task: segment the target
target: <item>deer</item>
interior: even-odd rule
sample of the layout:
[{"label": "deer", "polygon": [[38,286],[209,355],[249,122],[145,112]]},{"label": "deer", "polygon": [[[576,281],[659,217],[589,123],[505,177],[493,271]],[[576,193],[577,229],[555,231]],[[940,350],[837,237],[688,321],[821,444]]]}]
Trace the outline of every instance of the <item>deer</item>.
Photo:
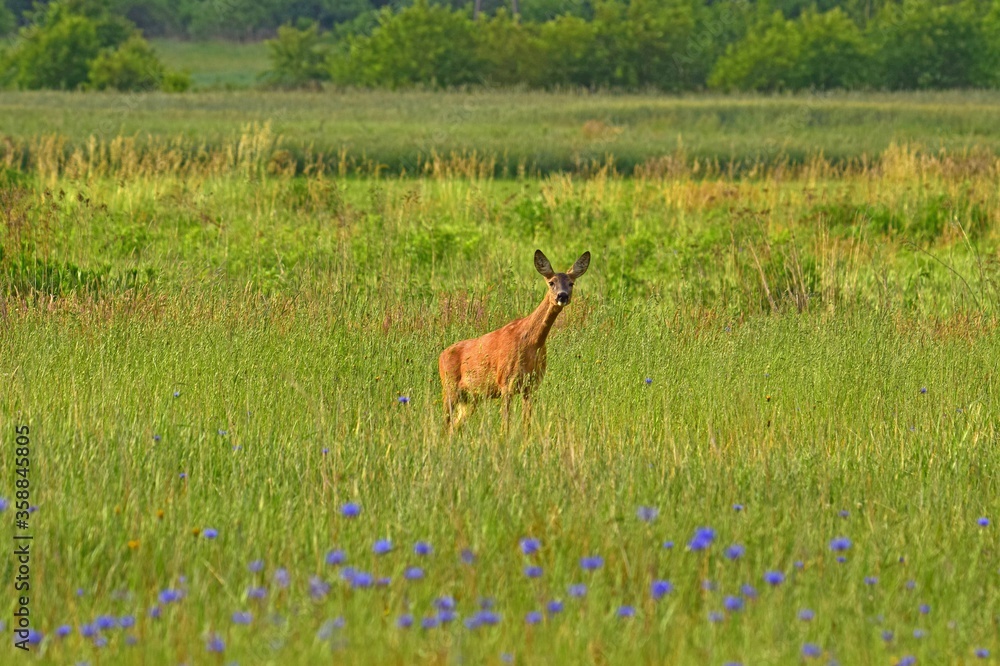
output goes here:
[{"label": "deer", "polygon": [[551,328],[564,307],[570,303],[575,281],[587,271],[590,261],[590,251],[584,252],[567,272],[557,274],[541,250],[535,250],[534,267],[547,282],[547,291],[541,303],[530,315],[513,321],[498,329],[479,337],[460,341],[446,348],[439,357],[439,371],[442,384],[446,429],[452,434],[471,414],[481,399],[501,399],[504,430],[508,427],[511,400],[518,394],[522,395],[524,423],[530,422],[532,395],[542,381],[547,367],[546,342]]}]

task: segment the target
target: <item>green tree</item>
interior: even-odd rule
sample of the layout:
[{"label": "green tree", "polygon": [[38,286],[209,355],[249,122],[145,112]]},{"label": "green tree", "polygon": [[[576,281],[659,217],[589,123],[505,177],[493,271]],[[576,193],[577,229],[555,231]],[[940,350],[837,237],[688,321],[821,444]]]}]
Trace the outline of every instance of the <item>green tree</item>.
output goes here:
[{"label": "green tree", "polygon": [[277,38],[266,41],[272,67],[262,75],[263,80],[273,86],[289,88],[316,87],[322,81],[330,79],[329,62],[329,50],[320,37],[318,26],[314,23],[301,29],[290,26],[283,26],[278,29]]},{"label": "green tree", "polygon": [[79,88],[89,80],[89,64],[99,53],[101,46],[95,22],[87,17],[73,14],[60,3],[51,3],[38,22],[20,30],[20,43],[9,56],[16,70],[15,83],[18,87],[30,89],[53,88],[70,90]]},{"label": "green tree", "polygon": [[146,91],[160,88],[166,73],[164,66],[146,40],[136,33],[116,50],[102,50],[90,64],[89,73],[89,87],[99,90],[112,89],[123,91]]}]

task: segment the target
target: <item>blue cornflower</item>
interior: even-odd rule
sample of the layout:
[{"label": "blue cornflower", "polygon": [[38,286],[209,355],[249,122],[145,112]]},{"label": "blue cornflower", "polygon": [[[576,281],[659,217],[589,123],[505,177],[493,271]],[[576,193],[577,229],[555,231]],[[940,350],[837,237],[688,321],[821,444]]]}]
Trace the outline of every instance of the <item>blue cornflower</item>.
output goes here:
[{"label": "blue cornflower", "polygon": [[830,549],[835,552],[842,552],[848,550],[852,544],[850,539],[846,537],[837,537],[830,541]]},{"label": "blue cornflower", "polygon": [[672,549],[674,546],[674,542],[669,540],[667,541],[666,541],[662,544],[664,549]]},{"label": "blue cornflower", "polygon": [[742,666],[744,665],[740,662],[726,662],[722,665],[725,666]]},{"label": "blue cornflower", "polygon": [[542,576],[543,572],[542,567],[533,565],[525,567],[524,572],[527,577],[532,578],[537,578]]},{"label": "blue cornflower", "polygon": [[218,431],[219,436],[225,436],[229,433],[226,430],[220,429]]},{"label": "blue cornflower", "polygon": [[985,648],[977,648],[975,651],[975,656],[980,659],[987,659],[990,655],[990,651]]},{"label": "blue cornflower", "polygon": [[703,551],[710,547],[716,536],[715,530],[709,527],[698,527],[694,535],[688,545],[689,549],[693,551]]},{"label": "blue cornflower", "polygon": [[822,649],[818,646],[811,643],[807,643],[802,646],[802,653],[804,657],[819,657],[822,653]]},{"label": "blue cornflower", "polygon": [[757,591],[752,585],[748,584],[743,584],[740,589],[743,596],[752,599],[757,597]]},{"label": "blue cornflower", "polygon": [[421,628],[425,630],[429,630],[437,627],[439,622],[438,618],[433,616],[430,616],[422,618],[421,623]]},{"label": "blue cornflower", "polygon": [[135,636],[131,635],[127,635],[125,638],[125,644],[128,646],[134,646],[138,644],[138,640]]},{"label": "blue cornflower", "polygon": [[352,502],[348,502],[341,507],[341,515],[347,518],[353,518],[360,515],[362,508],[360,504]]},{"label": "blue cornflower", "polygon": [[505,652],[500,655],[501,661],[505,663],[513,663],[514,659],[514,654]]},{"label": "blue cornflower", "polygon": [[245,625],[249,625],[252,621],[252,614],[247,611],[235,611],[232,616],[232,621],[234,624]]},{"label": "blue cornflower", "polygon": [[907,590],[911,590],[915,589],[917,583],[913,580],[908,580],[905,585],[905,586]]},{"label": "blue cornflower", "polygon": [[635,608],[628,605],[624,605],[619,607],[617,611],[617,616],[620,618],[629,618],[634,617],[635,613]]},{"label": "blue cornflower", "polygon": [[744,609],[744,602],[742,598],[738,596],[726,596],[723,603],[726,610],[732,612],[738,612]]},{"label": "blue cornflower", "polygon": [[126,615],[118,618],[118,626],[124,629],[130,628],[134,626],[136,621],[135,617],[131,615]]},{"label": "blue cornflower", "polygon": [[592,571],[600,568],[603,566],[604,562],[603,558],[595,555],[581,558],[580,563],[581,568],[588,571]]},{"label": "blue cornflower", "polygon": [[345,620],[341,617],[338,618],[326,620],[317,632],[317,638],[321,640],[327,640],[333,635],[334,631],[341,629],[345,626]]},{"label": "blue cornflower", "polygon": [[585,596],[587,592],[587,586],[584,584],[573,584],[569,586],[568,591],[569,596],[576,598],[581,598]]},{"label": "blue cornflower", "polygon": [[403,575],[405,579],[410,580],[421,580],[424,576],[424,572],[422,568],[418,567],[410,567],[405,570]]},{"label": "blue cornflower", "polygon": [[363,572],[356,572],[350,577],[351,586],[355,588],[368,588],[372,586],[374,582],[374,578],[371,573]]},{"label": "blue cornflower", "polygon": [[250,587],[247,591],[247,597],[250,599],[261,599],[265,598],[266,594],[266,588],[262,587]]},{"label": "blue cornflower", "polygon": [[802,621],[811,621],[814,619],[815,615],[814,611],[810,609],[801,609],[798,614],[798,619]]},{"label": "blue cornflower", "polygon": [[708,620],[713,623],[718,623],[724,621],[724,615],[717,611],[710,611],[708,614]]},{"label": "blue cornflower", "polygon": [[532,625],[538,624],[542,622],[543,617],[542,613],[538,611],[532,611],[527,613],[525,619],[527,624]]},{"label": "blue cornflower", "polygon": [[782,572],[778,571],[766,571],[763,577],[764,581],[773,586],[777,586],[784,582],[785,576]]},{"label": "blue cornflower", "polygon": [[981,527],[985,527],[989,526],[990,522],[988,518],[986,517],[981,517],[977,520],[977,524]]},{"label": "blue cornflower", "polygon": [[342,566],[347,560],[346,553],[339,549],[335,549],[328,552],[325,557],[326,564],[330,566]]},{"label": "blue cornflower", "polygon": [[27,639],[26,639],[29,644],[37,644],[41,642],[43,638],[43,634],[33,629],[29,629]]},{"label": "blue cornflower", "polygon": [[804,562],[800,561],[794,561],[793,565],[795,569],[800,570],[804,569]]},{"label": "blue cornflower", "polygon": [[210,539],[214,539],[218,537],[218,530],[210,527],[204,529],[202,533],[205,538]]},{"label": "blue cornflower", "polygon": [[149,609],[148,614],[150,618],[155,619],[159,619],[162,614],[162,608],[158,605],[154,605]]},{"label": "blue cornflower", "polygon": [[564,602],[561,600],[552,600],[548,602],[546,609],[550,615],[554,615],[560,613],[564,610]]},{"label": "blue cornflower", "polygon": [[922,394],[926,394],[927,392],[927,388],[925,387],[921,387],[919,392]]},{"label": "blue cornflower", "polygon": [[105,615],[100,615],[95,620],[95,624],[98,629],[102,631],[112,629],[116,626],[116,622],[114,617]]},{"label": "blue cornflower", "polygon": [[480,624],[490,626],[498,624],[501,620],[500,615],[493,611],[488,609],[484,609],[479,611],[475,614],[478,618]]},{"label": "blue cornflower", "polygon": [[928,604],[924,603],[919,605],[919,613],[927,615],[930,611],[930,607]]},{"label": "blue cornflower", "polygon": [[524,555],[531,555],[535,553],[540,549],[541,543],[537,538],[529,537],[525,537],[520,540],[520,546],[521,550]]},{"label": "blue cornflower", "polygon": [[309,594],[314,599],[321,599],[327,595],[330,589],[330,584],[319,577],[314,575],[309,578]]},{"label": "blue cornflower", "polygon": [[918,628],[913,630],[913,637],[917,639],[920,639],[926,636],[926,631],[922,629]]},{"label": "blue cornflower", "polygon": [[650,522],[654,520],[659,515],[659,510],[654,507],[640,506],[637,510],[637,516],[641,521]]},{"label": "blue cornflower", "polygon": [[0,497],[0,513],[4,512],[5,511],[9,508],[9,500],[3,497]]},{"label": "blue cornflower", "polygon": [[888,643],[892,641],[894,637],[894,633],[890,630],[886,629],[881,632],[881,637],[883,641]]},{"label": "blue cornflower", "polygon": [[103,648],[107,646],[108,642],[107,638],[99,635],[94,639],[93,643],[95,647],[99,648]]},{"label": "blue cornflower", "polygon": [[647,386],[652,384],[653,380],[652,378],[648,377],[644,379],[644,381]]},{"label": "blue cornflower", "polygon": [[864,579],[864,583],[867,585],[872,586],[878,583],[878,578],[873,576],[866,576]]},{"label": "blue cornflower", "polygon": [[651,585],[650,592],[651,590],[651,595],[654,600],[658,600],[672,592],[674,588],[671,582],[666,580],[655,580]]},{"label": "blue cornflower", "polygon": [[329,453],[330,449],[327,447],[323,447],[321,451],[322,456],[323,455],[327,455]]},{"label": "blue cornflower", "polygon": [[275,583],[280,587],[285,588],[289,587],[290,581],[290,576],[288,571],[284,568],[280,568],[275,571],[274,578]]},{"label": "blue cornflower", "polygon": [[724,552],[725,557],[731,560],[735,560],[739,558],[744,555],[745,551],[745,547],[740,544],[733,544],[727,548]]},{"label": "blue cornflower", "polygon": [[378,577],[375,581],[376,586],[383,587],[387,587],[391,582],[391,577]]},{"label": "blue cornflower", "polygon": [[173,393],[173,397],[178,398],[180,397],[180,391],[176,391]]},{"label": "blue cornflower", "polygon": [[98,629],[92,624],[88,623],[81,626],[80,631],[81,636],[85,638],[90,638],[94,636],[98,633]]},{"label": "blue cornflower", "polygon": [[443,625],[451,622],[455,620],[457,616],[456,612],[452,610],[440,610],[437,615],[437,620]]},{"label": "blue cornflower", "polygon": [[702,580],[702,589],[706,591],[714,591],[718,588],[715,582],[709,579]]},{"label": "blue cornflower", "polygon": [[916,656],[908,655],[903,657],[897,662],[896,666],[916,666],[917,662]]},{"label": "blue cornflower", "polygon": [[72,626],[63,624],[59,626],[55,631],[56,637],[63,638],[69,635],[72,631]]},{"label": "blue cornflower", "polygon": [[433,603],[434,607],[439,610],[444,610],[453,611],[456,607],[456,603],[453,597],[447,596],[443,596],[435,599]]},{"label": "blue cornflower", "polygon": [[421,556],[427,556],[433,554],[433,549],[430,544],[425,542],[420,541],[415,544],[414,549],[414,554]]},{"label": "blue cornflower", "polygon": [[734,511],[739,512],[743,511],[745,507],[741,504],[737,503],[732,506],[732,507]]},{"label": "blue cornflower", "polygon": [[843,509],[838,512],[839,517],[845,519],[849,517],[849,511],[845,509]]},{"label": "blue cornflower", "polygon": [[396,623],[398,628],[405,629],[409,629],[414,624],[414,619],[412,615],[407,613],[399,616]]},{"label": "blue cornflower", "polygon": [[248,570],[253,573],[258,573],[264,569],[264,561],[259,559],[252,561],[248,564]]},{"label": "blue cornflower", "polygon": [[186,472],[182,472],[179,474],[179,478],[182,479],[186,479],[187,477],[187,476]]},{"label": "blue cornflower", "polygon": [[220,653],[224,651],[225,647],[224,642],[221,637],[216,634],[213,634],[207,643],[206,648],[209,652],[213,652]]},{"label": "blue cornflower", "polygon": [[154,442],[158,442],[161,441],[161,436],[158,434],[154,434],[153,437]]},{"label": "blue cornflower", "polygon": [[381,539],[377,540],[373,546],[373,550],[374,554],[379,555],[383,555],[389,553],[393,549],[392,545],[391,540],[387,539]]},{"label": "blue cornflower", "polygon": [[399,403],[405,405],[409,403],[410,402],[410,398],[406,396],[401,396],[397,399]]},{"label": "blue cornflower", "polygon": [[460,555],[461,561],[465,564],[469,565],[473,564],[475,559],[475,555],[471,549],[466,548],[461,551]]},{"label": "blue cornflower", "polygon": [[847,559],[844,555],[840,555],[836,557],[836,561],[841,564],[847,563]]}]

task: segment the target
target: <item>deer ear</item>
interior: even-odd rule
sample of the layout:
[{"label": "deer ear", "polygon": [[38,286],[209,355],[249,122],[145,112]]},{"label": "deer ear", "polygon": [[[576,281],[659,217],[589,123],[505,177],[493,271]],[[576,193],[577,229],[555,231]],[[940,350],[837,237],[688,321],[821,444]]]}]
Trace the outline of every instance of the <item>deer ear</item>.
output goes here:
[{"label": "deer ear", "polygon": [[567,273],[568,276],[575,279],[583,275],[588,269],[590,261],[590,252],[588,251],[579,257],[572,267]]},{"label": "deer ear", "polygon": [[534,257],[534,265],[537,271],[547,279],[552,277],[555,274],[548,259],[544,255],[541,250],[536,250]]}]

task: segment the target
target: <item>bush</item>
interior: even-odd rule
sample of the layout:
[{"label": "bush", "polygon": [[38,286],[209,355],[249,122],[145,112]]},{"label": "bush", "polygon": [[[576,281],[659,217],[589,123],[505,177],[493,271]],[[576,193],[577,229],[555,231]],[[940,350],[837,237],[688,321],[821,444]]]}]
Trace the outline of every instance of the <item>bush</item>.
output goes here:
[{"label": "bush", "polygon": [[141,36],[135,35],[114,51],[104,50],[91,62],[89,76],[89,87],[99,90],[112,89],[123,91],[146,91],[160,88],[165,75],[164,67],[148,43]]},{"label": "bush", "polygon": [[71,90],[79,88],[86,83],[89,77],[89,63],[98,55],[101,46],[94,21],[82,16],[72,14],[59,3],[51,3],[38,23],[22,29],[20,33],[21,41],[9,56],[15,71],[15,83],[19,88],[36,89],[50,88]]},{"label": "bush", "polygon": [[269,85],[286,88],[317,87],[320,82],[330,78],[328,49],[322,44],[317,25],[311,24],[301,29],[285,26],[279,28],[276,39],[265,41],[271,62],[271,68],[262,75],[263,81]]},{"label": "bush", "polygon": [[709,79],[709,85],[716,88],[767,91],[811,88],[822,89],[857,87],[867,82],[871,59],[865,48],[863,37],[857,25],[838,8],[822,14],[806,11],[795,21],[786,20],[780,12],[773,15],[765,28],[750,31],[742,41],[731,46],[717,62]]}]

